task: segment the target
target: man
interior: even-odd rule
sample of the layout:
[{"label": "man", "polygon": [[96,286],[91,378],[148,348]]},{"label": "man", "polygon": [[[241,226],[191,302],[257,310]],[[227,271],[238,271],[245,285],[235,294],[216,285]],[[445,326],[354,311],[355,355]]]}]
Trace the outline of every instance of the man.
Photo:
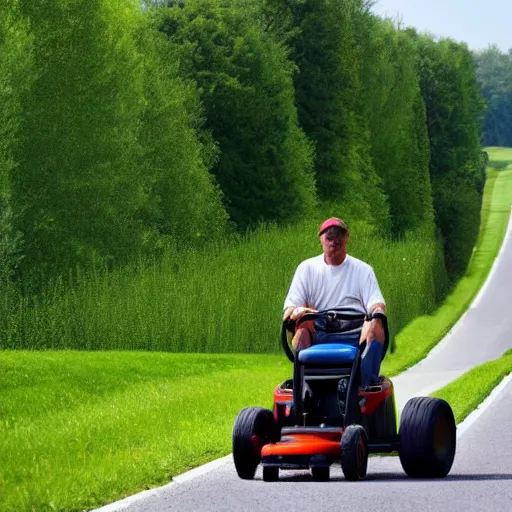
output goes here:
[{"label": "man", "polygon": [[[363,354],[361,369],[363,386],[370,385],[378,380],[385,338],[385,332],[382,318],[377,314],[386,315],[386,305],[372,267],[366,263],[347,254],[347,245],[350,233],[345,223],[340,218],[330,218],[323,222],[318,233],[324,254],[303,261],[297,268],[284,303],[283,322],[289,319],[297,320],[307,312],[347,307],[368,315],[369,320],[365,321],[360,333],[360,343],[366,341],[367,345]],[[310,346],[314,330],[313,322],[303,322],[294,335],[293,344],[297,351]]]}]

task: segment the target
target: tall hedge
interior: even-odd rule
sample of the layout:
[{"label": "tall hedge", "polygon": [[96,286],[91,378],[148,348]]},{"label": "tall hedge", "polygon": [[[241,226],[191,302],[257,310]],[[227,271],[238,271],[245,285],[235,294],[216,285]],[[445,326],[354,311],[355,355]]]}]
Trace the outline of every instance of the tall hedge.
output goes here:
[{"label": "tall hedge", "polygon": [[18,147],[22,104],[31,88],[34,78],[32,42],[27,21],[22,18],[17,0],[11,0],[8,4],[0,2],[0,332],[5,332],[10,314],[16,304],[17,291],[13,284],[14,278],[23,257],[23,247],[21,235],[16,229],[13,207],[11,181],[18,171],[15,155]]},{"label": "tall hedge", "polygon": [[307,136],[315,143],[315,174],[320,200],[334,204],[333,210],[349,219],[364,219],[387,231],[389,214],[389,207],[378,176],[374,169],[370,154],[370,132],[361,108],[361,61],[360,42],[357,37],[358,26],[367,13],[365,2],[358,0],[340,0],[296,1],[280,0],[265,3],[264,15],[268,26],[285,36],[291,50],[291,57],[299,69],[294,82],[300,123]]},{"label": "tall hedge", "polygon": [[430,150],[426,122],[425,107],[421,94],[418,73],[416,68],[415,49],[408,36],[388,22],[374,16],[367,16],[365,23],[359,26],[358,33],[363,50],[361,79],[363,92],[361,107],[370,130],[371,152],[373,163],[389,202],[391,233],[401,236],[408,231],[433,225],[432,193],[429,172]]},{"label": "tall hedge", "polygon": [[181,72],[184,77],[194,81],[200,93],[205,119],[204,128],[210,132],[218,147],[218,158],[212,169],[221,188],[230,217],[241,230],[262,221],[290,221],[312,211],[316,196],[314,179],[312,173],[312,151],[309,143],[298,125],[292,77],[293,67],[287,58],[286,49],[242,10],[217,0],[192,0],[184,3],[183,7],[172,5],[161,10],[161,29],[167,36],[180,56]]},{"label": "tall hedge", "polygon": [[91,0],[86,2],[43,0],[39,2],[20,0],[21,11],[29,21],[34,40],[34,60],[36,79],[30,95],[24,103],[21,127],[21,141],[16,156],[18,167],[13,179],[13,203],[18,219],[17,225],[24,238],[24,256],[21,269],[25,281],[33,282],[66,272],[75,265],[122,260],[140,249],[143,231],[136,214],[145,200],[139,165],[141,150],[136,134],[142,106],[141,60],[131,35],[136,25],[135,13],[127,0]]},{"label": "tall hedge", "polygon": [[155,29],[155,21],[150,18],[138,32],[138,45],[144,56],[143,74],[144,84],[144,106],[141,117],[139,138],[142,148],[140,167],[143,173],[148,200],[141,213],[147,231],[145,243],[151,251],[177,242],[181,246],[197,246],[204,242],[218,239],[228,234],[228,215],[222,203],[222,194],[209,171],[217,155],[216,145],[209,138],[200,138],[200,129],[203,124],[198,92],[192,83],[185,83],[179,76],[179,65],[177,56],[173,52],[166,37]]},{"label": "tall hedge", "polygon": [[481,91],[476,80],[475,65],[471,54],[466,45],[449,40],[434,41],[427,37],[410,32],[418,45],[418,66],[423,99],[426,105],[428,131],[431,150],[430,173],[433,190],[435,220],[444,242],[444,252],[447,269],[453,279],[465,271],[479,232],[481,203],[485,176],[480,150],[480,120],[483,108]]}]

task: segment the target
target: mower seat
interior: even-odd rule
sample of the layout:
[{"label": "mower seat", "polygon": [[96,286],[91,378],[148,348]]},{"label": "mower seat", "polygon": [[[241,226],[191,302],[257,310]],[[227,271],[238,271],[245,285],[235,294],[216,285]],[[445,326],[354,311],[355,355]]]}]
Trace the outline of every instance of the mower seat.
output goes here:
[{"label": "mower seat", "polygon": [[339,343],[330,343],[328,344],[324,344],[314,345],[306,349],[301,350],[298,355],[299,362],[305,365],[323,365],[327,364],[335,366],[340,365],[352,364],[354,360],[358,357],[360,352],[358,346],[350,345]]}]

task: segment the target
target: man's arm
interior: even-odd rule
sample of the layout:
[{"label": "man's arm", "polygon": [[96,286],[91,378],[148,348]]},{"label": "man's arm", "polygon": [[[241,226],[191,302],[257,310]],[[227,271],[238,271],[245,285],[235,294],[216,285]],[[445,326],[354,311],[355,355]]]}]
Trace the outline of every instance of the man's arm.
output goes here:
[{"label": "man's arm", "polygon": [[[372,318],[369,323],[368,328],[366,332],[366,340],[369,342],[376,340],[380,342],[380,343],[384,343],[385,339],[385,332],[382,318]],[[386,307],[384,303],[378,303],[371,306],[369,316],[371,317],[373,314],[378,313],[386,315]]]},{"label": "man's arm", "polygon": [[369,314],[370,314],[370,316],[375,313],[380,313],[386,315],[386,305],[383,303],[378,303],[371,306]]},{"label": "man's arm", "polygon": [[284,302],[283,322],[291,318],[293,313],[298,308],[302,306],[306,306],[306,290],[304,261],[297,267]]}]

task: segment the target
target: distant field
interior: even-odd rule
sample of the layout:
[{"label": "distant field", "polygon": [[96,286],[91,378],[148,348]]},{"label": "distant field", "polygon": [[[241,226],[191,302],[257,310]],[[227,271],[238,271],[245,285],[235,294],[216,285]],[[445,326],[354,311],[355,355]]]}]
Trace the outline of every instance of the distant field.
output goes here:
[{"label": "distant field", "polygon": [[484,149],[486,150],[489,156],[489,166],[498,169],[505,169],[507,168],[512,169],[512,148],[494,147],[488,147]]}]

